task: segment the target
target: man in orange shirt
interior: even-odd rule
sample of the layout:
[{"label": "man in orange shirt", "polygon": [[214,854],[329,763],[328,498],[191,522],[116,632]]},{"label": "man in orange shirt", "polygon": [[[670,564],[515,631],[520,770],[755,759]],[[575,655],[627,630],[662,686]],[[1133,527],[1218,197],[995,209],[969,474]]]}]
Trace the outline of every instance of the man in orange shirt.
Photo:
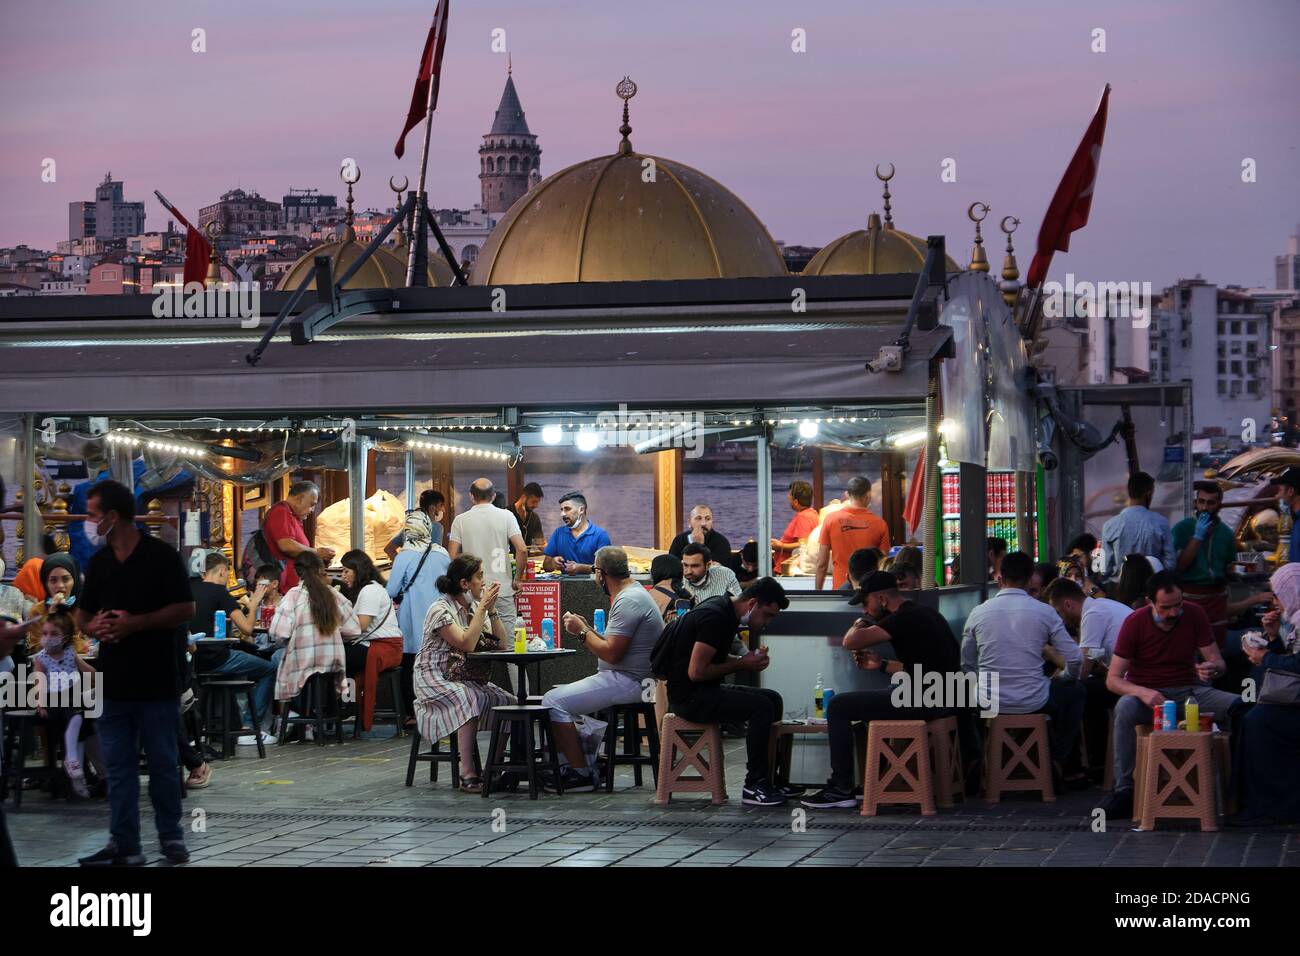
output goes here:
[{"label": "man in orange shirt", "polygon": [[891,548],[887,526],[882,519],[868,510],[871,497],[871,483],[866,477],[855,477],[849,481],[847,488],[848,503],[827,516],[823,521],[820,538],[821,545],[815,568],[815,585],[818,590],[823,589],[828,567],[833,563],[832,587],[838,589],[848,578],[848,561],[853,552],[865,548],[879,548],[883,554]]},{"label": "man in orange shirt", "polygon": [[786,560],[800,544],[801,540],[806,540],[819,523],[819,511],[812,507],[812,487],[807,481],[795,480],[788,486],[787,500],[794,516],[787,526],[781,538],[773,538],[771,542],[774,566]]}]

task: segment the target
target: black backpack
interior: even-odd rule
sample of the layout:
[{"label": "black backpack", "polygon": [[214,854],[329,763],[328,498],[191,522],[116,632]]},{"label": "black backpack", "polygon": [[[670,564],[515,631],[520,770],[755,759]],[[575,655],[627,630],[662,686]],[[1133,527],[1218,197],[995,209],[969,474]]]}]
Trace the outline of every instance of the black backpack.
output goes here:
[{"label": "black backpack", "polygon": [[273,556],[263,532],[259,529],[253,533],[244,549],[241,562],[241,571],[247,586],[250,590],[254,587],[257,569],[265,565],[275,566],[278,574],[283,572],[284,562]]},{"label": "black backpack", "polygon": [[683,614],[674,618],[665,625],[651,652],[650,659],[650,667],[651,675],[657,679],[667,679],[669,666],[671,661],[673,645],[682,629],[682,623],[687,616]]}]

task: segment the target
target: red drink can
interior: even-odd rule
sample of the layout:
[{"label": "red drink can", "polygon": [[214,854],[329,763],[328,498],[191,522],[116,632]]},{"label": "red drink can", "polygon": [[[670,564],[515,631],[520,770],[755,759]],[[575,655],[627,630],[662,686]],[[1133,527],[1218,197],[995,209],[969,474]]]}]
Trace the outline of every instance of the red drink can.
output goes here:
[{"label": "red drink can", "polygon": [[268,631],[274,616],[275,608],[268,604],[263,604],[259,609],[258,615],[260,626]]}]

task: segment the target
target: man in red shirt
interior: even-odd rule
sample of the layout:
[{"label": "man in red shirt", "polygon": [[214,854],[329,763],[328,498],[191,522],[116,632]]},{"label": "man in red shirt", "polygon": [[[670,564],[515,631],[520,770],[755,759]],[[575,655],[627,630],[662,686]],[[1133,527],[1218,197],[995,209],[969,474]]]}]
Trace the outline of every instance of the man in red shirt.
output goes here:
[{"label": "man in red shirt", "polygon": [[774,567],[789,558],[795,549],[799,547],[801,540],[806,540],[819,523],[819,511],[812,507],[812,487],[807,481],[795,480],[788,486],[787,501],[794,514],[780,539],[773,538],[771,543]]},{"label": "man in red shirt", "polygon": [[314,551],[328,566],[336,552],[328,547],[311,548],[302,521],[313,512],[319,499],[319,488],[311,481],[299,481],[292,484],[285,499],[269,508],[263,523],[262,533],[273,556],[282,563],[279,591],[282,595],[300,582],[293,565],[293,557],[305,551]]},{"label": "man in red shirt", "polygon": [[827,516],[822,526],[820,540],[821,545],[815,568],[815,587],[819,590],[823,589],[828,567],[833,564],[832,588],[839,589],[848,579],[848,562],[852,553],[860,549],[877,548],[884,554],[891,548],[887,525],[881,518],[868,510],[871,497],[871,482],[866,477],[854,477],[847,485],[848,503]]},{"label": "man in red shirt", "polygon": [[1114,709],[1114,791],[1103,806],[1107,813],[1126,816],[1132,813],[1133,776],[1136,752],[1136,725],[1152,725],[1153,711],[1167,700],[1176,701],[1180,718],[1187,698],[1194,698],[1203,713],[1215,713],[1215,722],[1226,730],[1232,709],[1242,698],[1204,684],[1227,670],[1205,612],[1195,603],[1185,600],[1179,575],[1171,571],[1161,571],[1149,580],[1146,605],[1130,614],[1120,627],[1106,680],[1107,689],[1121,697]]}]

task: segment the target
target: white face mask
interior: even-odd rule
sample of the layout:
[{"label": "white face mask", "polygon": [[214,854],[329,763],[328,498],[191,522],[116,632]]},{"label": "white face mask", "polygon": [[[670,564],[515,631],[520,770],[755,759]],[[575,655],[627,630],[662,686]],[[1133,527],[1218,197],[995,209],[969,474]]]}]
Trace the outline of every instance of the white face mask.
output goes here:
[{"label": "white face mask", "polygon": [[42,648],[47,652],[52,654],[60,650],[63,645],[63,639],[60,637],[42,637],[41,642]]},{"label": "white face mask", "polygon": [[99,524],[88,519],[83,522],[83,530],[87,538],[91,545],[98,548],[106,543],[108,533],[111,533],[112,527],[101,534],[99,530]]}]

